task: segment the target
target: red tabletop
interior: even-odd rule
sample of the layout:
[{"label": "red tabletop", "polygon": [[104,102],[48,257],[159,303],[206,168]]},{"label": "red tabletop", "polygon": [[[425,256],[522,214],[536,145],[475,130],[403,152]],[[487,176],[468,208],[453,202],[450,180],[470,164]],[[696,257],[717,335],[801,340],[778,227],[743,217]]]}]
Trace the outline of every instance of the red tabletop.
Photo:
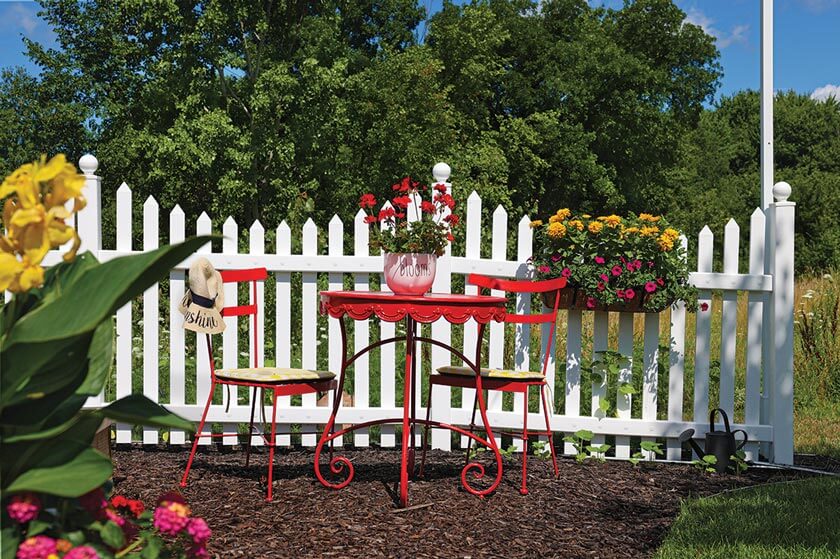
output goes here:
[{"label": "red tabletop", "polygon": [[400,321],[408,315],[418,322],[431,323],[442,317],[452,323],[463,323],[471,318],[480,323],[487,323],[491,321],[502,322],[506,315],[505,306],[507,301],[504,297],[473,295],[434,293],[428,293],[424,295],[399,295],[389,292],[339,291],[321,291],[321,314],[328,314],[333,317],[340,318],[346,314],[356,320],[366,319],[374,315],[383,320],[390,322]]}]

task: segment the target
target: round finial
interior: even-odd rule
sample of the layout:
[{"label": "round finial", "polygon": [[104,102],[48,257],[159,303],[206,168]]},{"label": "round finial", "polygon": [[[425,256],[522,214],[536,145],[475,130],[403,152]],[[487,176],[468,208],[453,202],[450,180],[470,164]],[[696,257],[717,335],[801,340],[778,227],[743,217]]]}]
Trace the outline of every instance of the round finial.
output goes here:
[{"label": "round finial", "polygon": [[87,175],[94,175],[98,167],[98,160],[93,155],[89,154],[85,154],[80,158],[79,163],[79,168]]},{"label": "round finial", "polygon": [[432,172],[433,176],[437,182],[447,182],[450,177],[451,173],[451,169],[449,165],[443,162],[440,162],[433,166]]},{"label": "round finial", "polygon": [[791,186],[786,182],[781,181],[775,184],[772,191],[774,198],[776,202],[786,202],[791,193]]}]

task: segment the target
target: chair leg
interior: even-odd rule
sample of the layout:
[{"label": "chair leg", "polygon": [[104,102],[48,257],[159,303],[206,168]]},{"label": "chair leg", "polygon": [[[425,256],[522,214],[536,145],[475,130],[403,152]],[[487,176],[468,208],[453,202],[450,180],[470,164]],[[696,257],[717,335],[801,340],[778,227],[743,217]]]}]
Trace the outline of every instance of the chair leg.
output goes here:
[{"label": "chair leg", "polygon": [[199,425],[197,430],[194,436],[194,440],[186,468],[180,484],[181,487],[186,487],[188,477],[193,461],[197,448],[198,442],[204,427],[209,408],[212,402],[215,386],[215,382],[212,382],[208,397]]},{"label": "chair leg", "polygon": [[273,402],[272,407],[271,430],[271,436],[269,444],[268,484],[267,499],[268,503],[272,501],[273,483],[273,473],[274,457],[276,442],[276,415],[277,395],[276,390],[272,390],[272,398]]},{"label": "chair leg", "polygon": [[523,418],[523,432],[522,436],[523,442],[522,471],[522,484],[519,492],[523,495],[528,495],[527,484],[527,471],[528,449],[528,431],[527,427],[528,407],[528,386],[525,386],[524,393]]},{"label": "chair leg", "polygon": [[[475,427],[475,418],[477,409],[478,399],[478,392],[476,389],[475,393],[474,402],[471,419],[470,426],[470,433],[474,433]],[[469,462],[469,456],[471,449],[472,443],[472,439],[468,438],[467,442],[467,446],[465,460],[465,467]]]},{"label": "chair leg", "polygon": [[427,403],[426,424],[424,425],[423,438],[421,461],[419,470],[418,477],[422,478],[423,476],[427,450],[429,442],[428,439],[429,430],[430,430],[428,423],[431,415],[432,399],[432,394],[435,383],[430,378],[429,393],[429,398]]},{"label": "chair leg", "polygon": [[[252,396],[250,420],[249,424],[248,435],[246,444],[245,467],[249,466],[250,453],[251,449],[255,408],[257,400],[257,387],[252,387]],[[262,392],[260,392],[260,400],[262,400]]]},{"label": "chair leg", "polygon": [[543,405],[546,429],[548,436],[548,441],[552,459],[555,478],[559,476],[559,471],[556,453],[556,451],[553,440],[553,435],[550,422],[550,413],[546,394],[547,386],[545,383],[540,386],[541,397]]}]

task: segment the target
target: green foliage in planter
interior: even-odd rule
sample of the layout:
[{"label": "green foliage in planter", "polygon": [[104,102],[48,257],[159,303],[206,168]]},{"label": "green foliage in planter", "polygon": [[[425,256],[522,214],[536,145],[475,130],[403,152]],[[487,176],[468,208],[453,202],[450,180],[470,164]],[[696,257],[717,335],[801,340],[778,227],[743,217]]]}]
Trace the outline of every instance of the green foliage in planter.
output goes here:
[{"label": "green foliage in planter", "polygon": [[114,361],[115,336],[112,317],[116,310],[159,280],[174,266],[208,241],[210,237],[195,237],[181,244],[164,247],[153,251],[100,263],[89,253],[49,269],[42,287],[17,294],[3,307],[0,331],[0,440],[3,450],[0,466],[2,495],[30,491],[65,497],[76,497],[102,485],[112,472],[110,460],[90,447],[94,434],[104,418],[168,428],[192,430],[193,424],[172,414],[144,396],[134,394],[118,400],[99,410],[86,411],[81,409],[88,397],[100,394]]}]

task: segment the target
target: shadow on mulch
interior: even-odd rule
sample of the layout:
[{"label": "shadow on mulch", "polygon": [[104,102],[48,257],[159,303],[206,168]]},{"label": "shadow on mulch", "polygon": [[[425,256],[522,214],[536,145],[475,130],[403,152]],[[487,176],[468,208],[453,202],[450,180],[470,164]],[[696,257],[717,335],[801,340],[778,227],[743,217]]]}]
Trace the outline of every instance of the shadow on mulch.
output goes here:
[{"label": "shadow on mulch", "polygon": [[[312,449],[282,450],[275,458],[273,503],[264,502],[267,451],[255,448],[249,468],[244,467],[244,452],[214,448],[200,449],[193,464],[188,487],[181,490],[195,514],[206,519],[214,532],[209,545],[210,556],[228,558],[319,557],[563,557],[648,557],[657,549],[678,513],[681,499],[691,496],[705,496],[733,488],[802,477],[803,473],[754,468],[739,477],[703,474],[689,465],[659,464],[648,470],[619,461],[578,463],[562,458],[559,477],[554,479],[549,461],[529,459],[529,496],[519,495],[521,460],[506,460],[502,484],[494,494],[482,500],[465,492],[459,483],[464,454],[430,451],[424,477],[410,484],[410,505],[428,505],[398,513],[392,493],[399,469],[399,453],[393,449],[345,450],[356,469],[353,482],[340,492],[326,489],[314,478]],[[188,457],[188,449],[129,448],[118,448],[114,454],[116,492],[151,503],[166,490],[177,488]]]}]

